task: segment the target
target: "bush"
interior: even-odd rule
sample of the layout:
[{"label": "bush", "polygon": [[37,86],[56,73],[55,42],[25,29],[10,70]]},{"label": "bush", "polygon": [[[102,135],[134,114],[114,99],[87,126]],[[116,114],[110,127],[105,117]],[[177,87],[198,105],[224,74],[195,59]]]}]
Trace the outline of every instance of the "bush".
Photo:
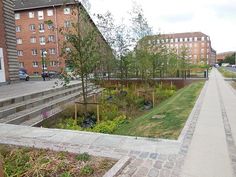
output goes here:
[{"label": "bush", "polygon": [[123,114],[122,116],[120,116],[116,118],[112,121],[110,120],[102,122],[98,124],[92,129],[91,130],[91,131],[96,132],[102,133],[106,133],[110,134],[114,132],[119,126],[125,122],[126,118]]},{"label": "bush", "polygon": [[100,112],[101,119],[104,121],[108,120],[112,120],[116,117],[119,116],[119,112],[118,108],[115,104],[106,102],[107,101],[103,101],[101,105]]},{"label": "bush", "polygon": [[81,175],[92,175],[94,172],[94,170],[91,166],[87,165],[85,166],[81,169]]},{"label": "bush", "polygon": [[76,159],[79,161],[84,161],[85,162],[90,160],[90,155],[87,153],[82,153],[84,154],[80,154],[76,156]]}]

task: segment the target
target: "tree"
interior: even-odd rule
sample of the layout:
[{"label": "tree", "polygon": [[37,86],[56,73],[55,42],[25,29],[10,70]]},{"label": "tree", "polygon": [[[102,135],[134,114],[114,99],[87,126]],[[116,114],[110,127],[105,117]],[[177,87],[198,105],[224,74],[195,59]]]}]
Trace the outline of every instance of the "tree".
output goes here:
[{"label": "tree", "polygon": [[230,65],[236,64],[235,61],[236,63],[236,55],[235,57],[236,53],[233,54],[228,56],[227,55],[223,61],[223,63],[227,63],[232,64]]},{"label": "tree", "polygon": [[[91,22],[91,20],[88,15],[86,11],[80,3],[76,3],[76,8],[72,10],[76,20],[72,23],[70,28],[66,28],[64,27],[60,29],[61,34],[65,36],[67,40],[63,41],[62,56],[67,59],[67,64],[73,71],[73,75],[75,76],[79,75],[81,77],[82,85],[82,89],[83,101],[86,105],[87,101],[87,95],[86,88],[88,75],[93,72],[99,61],[99,58],[101,46],[101,40],[99,40],[99,36],[98,32]],[[85,105],[85,110],[87,108]]]}]

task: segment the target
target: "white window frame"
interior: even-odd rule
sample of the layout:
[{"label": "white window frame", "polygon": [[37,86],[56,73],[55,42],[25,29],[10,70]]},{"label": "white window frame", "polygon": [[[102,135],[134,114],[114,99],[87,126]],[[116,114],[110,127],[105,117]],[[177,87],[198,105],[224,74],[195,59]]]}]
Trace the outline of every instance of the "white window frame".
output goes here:
[{"label": "white window frame", "polygon": [[37,49],[32,49],[32,55],[35,56],[36,56],[38,52],[37,53]]},{"label": "white window frame", "polygon": [[73,25],[72,24],[70,20],[66,20],[65,22],[64,20],[64,26],[65,28],[69,28]]},{"label": "white window frame", "polygon": [[17,44],[19,45],[23,44],[23,42],[21,38],[17,38]]},{"label": "white window frame", "polygon": [[48,41],[51,42],[55,42],[55,35],[49,35],[48,37]]},{"label": "white window frame", "polygon": [[21,50],[17,50],[17,56],[23,56],[23,51]]},{"label": "white window frame", "polygon": [[16,32],[21,32],[21,27],[20,26],[16,26]]},{"label": "white window frame", "polygon": [[43,20],[44,18],[44,11],[42,10],[40,11],[38,11],[38,20]]},{"label": "white window frame", "polygon": [[49,17],[54,15],[53,9],[48,9],[47,12],[47,16],[49,16]]},{"label": "white window frame", "polygon": [[65,7],[64,10],[64,14],[67,15],[71,14],[71,8],[69,7]]},{"label": "white window frame", "polygon": [[49,50],[49,54],[54,55],[56,54],[56,49],[54,48],[50,48]]},{"label": "white window frame", "polygon": [[19,66],[20,68],[24,68],[24,62],[19,62]]},{"label": "white window frame", "polygon": [[45,31],[45,27],[44,23],[40,23],[39,26],[39,32],[42,33]]},{"label": "white window frame", "polygon": [[45,36],[40,36],[39,39],[40,45],[45,45],[46,44],[46,40]]},{"label": "white window frame", "polygon": [[39,66],[38,62],[37,61],[33,61],[32,66],[33,64],[33,68],[38,68]]},{"label": "white window frame", "polygon": [[38,42],[37,41],[36,37],[31,37],[30,39],[30,43],[34,44],[34,43]]},{"label": "white window frame", "polygon": [[20,13],[15,13],[15,20],[19,20],[20,18]]},{"label": "white window frame", "polygon": [[30,19],[35,17],[35,13],[31,11],[31,12],[28,13],[28,16]]},{"label": "white window frame", "polygon": [[35,24],[30,24],[29,27],[30,31],[35,31],[36,29]]}]

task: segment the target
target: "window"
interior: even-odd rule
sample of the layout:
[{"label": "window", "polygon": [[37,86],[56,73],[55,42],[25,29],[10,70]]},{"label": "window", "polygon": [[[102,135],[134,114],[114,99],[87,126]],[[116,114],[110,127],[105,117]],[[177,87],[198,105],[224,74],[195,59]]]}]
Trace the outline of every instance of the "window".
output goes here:
[{"label": "window", "polygon": [[22,44],[22,39],[20,38],[17,39],[17,44]]},{"label": "window", "polygon": [[28,16],[29,14],[29,18],[34,18],[34,12],[29,12]]},{"label": "window", "polygon": [[204,49],[201,49],[201,53],[204,53]]},{"label": "window", "polygon": [[32,49],[32,55],[37,55],[37,49]]},{"label": "window", "polygon": [[43,20],[44,18],[44,12],[42,11],[38,11],[38,18],[39,20]]},{"label": "window", "polygon": [[15,13],[15,20],[21,19],[20,18],[20,14],[19,13]]},{"label": "window", "polygon": [[53,35],[49,35],[48,37],[48,41],[51,42],[55,42],[55,36]]},{"label": "window", "polygon": [[65,29],[66,28],[71,27],[71,21],[65,21],[64,24]]},{"label": "window", "polygon": [[20,68],[24,68],[24,63],[23,62],[19,62],[19,66]]},{"label": "window", "polygon": [[45,38],[46,37],[42,36],[39,38],[40,44],[41,45],[45,45],[46,41],[45,43]]},{"label": "window", "polygon": [[205,37],[202,37],[201,40],[204,41],[205,41]]},{"label": "window", "polygon": [[160,40],[157,40],[156,43],[159,44],[160,44]]},{"label": "window", "polygon": [[194,41],[197,41],[199,39],[196,37],[194,37]]},{"label": "window", "polygon": [[23,56],[23,51],[22,50],[18,50],[17,53],[18,56]]},{"label": "window", "polygon": [[201,46],[204,47],[205,45],[205,43],[201,43]]},{"label": "window", "polygon": [[36,29],[34,24],[30,24],[29,27],[30,31],[35,31],[35,29]]},{"label": "window", "polygon": [[183,38],[180,38],[180,42],[183,42]]},{"label": "window", "polygon": [[21,27],[20,26],[16,26],[16,32],[20,32],[21,31]]},{"label": "window", "polygon": [[169,41],[169,39],[166,39],[166,43],[170,42]]},{"label": "window", "polygon": [[184,41],[187,42],[188,42],[188,38],[185,38]]},{"label": "window", "polygon": [[40,75],[39,74],[39,72],[34,72],[33,74],[36,76]]},{"label": "window", "polygon": [[49,52],[51,55],[55,55],[56,53],[56,49],[55,48],[51,48],[50,50],[49,48]]},{"label": "window", "polygon": [[172,44],[174,41],[174,39],[169,40],[171,41]]},{"label": "window", "polygon": [[39,25],[39,32],[44,32],[44,25],[45,24],[41,23]]},{"label": "window", "polygon": [[53,16],[53,10],[52,9],[48,9],[47,12],[47,16]]},{"label": "window", "polygon": [[64,14],[70,14],[71,13],[71,9],[69,7],[65,7],[67,8],[64,8]]},{"label": "window", "polygon": [[40,49],[40,53],[41,57],[43,57],[43,53],[47,50],[45,49]]},{"label": "window", "polygon": [[175,42],[178,42],[178,38],[177,39],[176,37]]},{"label": "window", "polygon": [[30,43],[36,43],[36,37],[31,37],[30,39]]},{"label": "window", "polygon": [[33,62],[33,66],[34,68],[38,67],[38,62],[36,61]]},{"label": "window", "polygon": [[50,66],[55,67],[55,66],[59,66],[59,62],[57,61],[50,61]]},{"label": "window", "polygon": [[192,42],[193,40],[192,36],[190,39],[189,37],[189,41]]}]

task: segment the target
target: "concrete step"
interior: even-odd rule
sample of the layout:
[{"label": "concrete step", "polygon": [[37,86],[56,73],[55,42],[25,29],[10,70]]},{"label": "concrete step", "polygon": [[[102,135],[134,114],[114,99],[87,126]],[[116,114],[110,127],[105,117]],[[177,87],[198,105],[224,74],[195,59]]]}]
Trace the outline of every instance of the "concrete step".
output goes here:
[{"label": "concrete step", "polygon": [[47,90],[41,91],[39,92],[35,91],[35,93],[30,93],[32,94],[25,93],[25,95],[20,96],[16,97],[3,100],[0,101],[0,108],[3,107],[13,104],[19,103],[30,99],[36,98],[49,94],[57,92],[63,90],[70,88],[77,87],[77,86],[81,86],[81,81],[80,83],[76,83],[69,85],[65,87],[62,86],[58,88],[51,88]]},{"label": "concrete step", "polygon": [[[46,94],[44,96],[33,98],[25,101],[19,102],[21,103],[16,103],[2,107],[0,107],[0,119],[24,110],[27,109],[32,108],[39,105],[44,104],[52,100],[68,95],[82,90],[81,84],[77,85],[76,85],[70,88],[66,88],[59,90],[54,90],[52,93]],[[94,84],[90,83],[89,82],[88,86],[92,86]]]},{"label": "concrete step", "polygon": [[[44,117],[41,115],[38,116],[33,118],[21,123],[20,125],[29,126],[41,126],[43,121],[47,119],[52,118],[54,116],[55,116],[62,111],[64,107],[57,107],[47,112],[47,117]],[[99,93],[104,89],[99,88],[94,90],[90,91],[87,96],[90,97],[94,95],[95,94]],[[83,98],[81,97],[80,97],[81,99]]]},{"label": "concrete step", "polygon": [[[14,124],[18,124],[17,125],[29,120],[38,116],[42,116],[44,118],[48,116],[48,113],[49,111],[54,109],[81,96],[82,92],[80,91],[81,92],[76,92],[72,94],[67,95],[63,97],[58,98],[41,105],[27,109],[24,110],[6,117],[1,119],[0,118],[0,123]],[[91,86],[87,88],[88,92],[92,92],[95,88],[95,86]]]}]

